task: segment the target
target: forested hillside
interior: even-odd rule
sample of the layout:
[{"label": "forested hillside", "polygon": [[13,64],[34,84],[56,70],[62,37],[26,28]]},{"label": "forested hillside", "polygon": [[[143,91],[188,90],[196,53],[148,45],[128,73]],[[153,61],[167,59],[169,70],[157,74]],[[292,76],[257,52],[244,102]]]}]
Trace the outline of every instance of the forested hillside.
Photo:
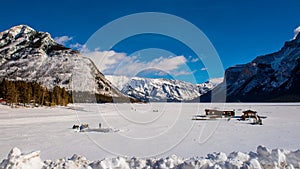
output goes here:
[{"label": "forested hillside", "polygon": [[66,106],[69,102],[73,102],[72,101],[71,93],[70,95],[65,89],[58,86],[54,86],[53,90],[49,90],[38,83],[34,82],[16,81],[12,81],[4,79],[0,82],[0,98],[6,102],[9,105],[13,107],[15,105],[21,105],[25,106],[30,105],[38,106],[42,105],[49,106],[59,105]]}]

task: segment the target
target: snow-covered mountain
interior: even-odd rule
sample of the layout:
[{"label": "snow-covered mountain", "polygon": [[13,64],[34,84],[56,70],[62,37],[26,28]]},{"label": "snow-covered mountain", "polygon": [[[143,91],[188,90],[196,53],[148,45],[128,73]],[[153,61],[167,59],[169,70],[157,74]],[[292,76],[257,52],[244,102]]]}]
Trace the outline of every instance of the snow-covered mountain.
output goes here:
[{"label": "snow-covered mountain", "polygon": [[[300,90],[299,86],[300,82],[300,33],[298,36],[294,39],[285,43],[283,47],[277,52],[270,54],[259,56],[249,63],[241,65],[238,65],[228,68],[225,72],[226,83],[223,83],[214,89],[222,91],[223,89],[227,89],[227,101],[257,102],[266,101],[300,101]],[[207,95],[204,95],[202,100],[209,98]]]},{"label": "snow-covered mountain", "polygon": [[121,91],[122,91],[122,90],[125,86],[131,79],[131,78],[126,76],[112,75],[105,75],[105,76],[112,84],[114,86]]},{"label": "snow-covered mountain", "polygon": [[145,101],[186,101],[191,100],[200,96],[213,88],[218,84],[222,82],[223,78],[213,79],[207,82],[197,85],[177,80],[160,79],[148,78],[135,77],[131,78],[124,76],[106,76],[112,84],[120,90],[125,94],[138,99]]},{"label": "snow-covered mountain", "polygon": [[197,86],[199,90],[200,95],[202,95],[210,91],[215,88],[215,87],[221,83],[222,83],[224,78],[223,77],[221,78],[213,78],[208,81],[205,82],[200,84],[197,84]]},{"label": "snow-covered mountain", "polygon": [[[82,56],[79,52],[65,47],[55,42],[48,33],[36,31],[28,26],[24,25],[19,25],[0,33],[0,79],[4,78],[14,80],[35,81],[50,89],[57,85],[64,87],[68,90],[78,94],[81,93],[77,98],[82,98],[82,94],[87,93],[91,95],[91,99],[95,99],[94,93],[98,95],[98,101],[109,101],[113,97],[123,97],[124,95],[120,93],[117,89],[111,86],[111,84],[97,68],[91,60]],[[87,100],[80,100],[83,101],[93,101],[89,99]]]}]

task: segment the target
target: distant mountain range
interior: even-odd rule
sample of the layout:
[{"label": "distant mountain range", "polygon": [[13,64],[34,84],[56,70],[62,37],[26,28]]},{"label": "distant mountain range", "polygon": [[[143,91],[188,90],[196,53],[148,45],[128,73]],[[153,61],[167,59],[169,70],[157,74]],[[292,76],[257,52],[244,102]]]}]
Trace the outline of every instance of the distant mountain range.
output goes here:
[{"label": "distant mountain range", "polygon": [[226,102],[287,102],[300,102],[300,34],[298,34],[295,39],[285,42],[284,46],[277,52],[261,56],[259,56],[252,61],[246,64],[233,66],[229,68],[225,71],[225,81],[216,87],[213,92],[209,92],[201,97],[201,101],[210,101],[212,97],[221,97],[222,94],[226,93]]},{"label": "distant mountain range", "polygon": [[[213,79],[209,81],[198,85],[176,80],[170,80],[163,78],[144,78],[138,77],[130,78],[122,76],[106,76],[109,80],[101,73],[90,59],[82,56],[79,52],[65,47],[55,42],[48,33],[36,31],[28,26],[24,25],[19,25],[0,33],[0,79],[17,80],[34,82],[38,82],[50,90],[55,86],[63,87],[73,94],[75,102],[100,102],[149,101],[184,101],[205,102],[210,101],[214,98],[225,98],[218,101],[241,102],[265,102],[288,101],[300,101],[300,35],[288,42],[277,52],[270,54],[257,57],[252,61],[246,64],[238,65],[228,68],[225,72],[225,80],[221,79]],[[149,71],[140,73],[140,75],[149,75]],[[159,74],[165,73],[152,70],[150,72],[155,72]]]},{"label": "distant mountain range", "polygon": [[106,75],[107,79],[112,82],[112,84],[119,89],[123,93],[132,97],[145,101],[154,101],[158,102],[167,101],[174,102],[189,101],[198,97],[204,94],[212,89],[216,86],[223,81],[223,78],[217,78],[198,85],[182,81],[176,80],[172,80],[161,78],[157,78],[155,79],[151,78],[147,78],[135,77],[131,78],[124,76],[112,76]]}]

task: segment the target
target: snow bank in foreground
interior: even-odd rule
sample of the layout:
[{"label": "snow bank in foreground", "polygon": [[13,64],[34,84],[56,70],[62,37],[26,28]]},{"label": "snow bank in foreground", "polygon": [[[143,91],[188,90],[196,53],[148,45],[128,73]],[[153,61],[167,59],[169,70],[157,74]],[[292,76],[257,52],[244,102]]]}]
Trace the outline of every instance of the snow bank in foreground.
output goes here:
[{"label": "snow bank in foreground", "polygon": [[157,159],[151,158],[147,159],[120,157],[109,159],[105,159],[98,161],[88,161],[84,156],[74,155],[68,159],[66,158],[53,161],[49,160],[43,161],[41,160],[39,151],[26,154],[22,154],[18,148],[13,148],[8,155],[7,159],[3,160],[0,165],[1,169],[15,168],[30,169],[66,168],[68,169],[85,168],[89,169],[93,168],[98,169],[124,169],[135,168],[139,169],[150,168],[162,168],[166,169],[170,168],[181,169],[199,168],[203,169],[218,168],[230,168],[234,169],[238,168],[249,169],[269,169],[280,168],[292,169],[300,167],[300,150],[294,151],[289,151],[281,149],[275,149],[271,151],[263,146],[257,146],[257,152],[241,153],[243,152],[233,152],[228,155],[224,153],[220,152],[209,154],[206,157],[186,159],[180,158],[175,155],[165,158]]}]

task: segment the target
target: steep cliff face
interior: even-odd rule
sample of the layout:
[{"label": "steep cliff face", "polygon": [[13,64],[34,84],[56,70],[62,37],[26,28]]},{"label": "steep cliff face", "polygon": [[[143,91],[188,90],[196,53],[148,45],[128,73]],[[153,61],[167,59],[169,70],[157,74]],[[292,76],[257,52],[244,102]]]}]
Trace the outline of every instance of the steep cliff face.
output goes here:
[{"label": "steep cliff face", "polygon": [[[227,95],[227,101],[255,102],[268,101],[300,101],[300,87],[299,89],[300,81],[300,34],[296,38],[290,41],[285,43],[283,47],[277,52],[271,54],[260,56],[255,59],[249,63],[243,65],[239,65],[228,68],[225,73],[225,77],[226,83],[225,82],[221,84],[215,89],[226,89]],[[209,98],[208,95],[204,97]],[[203,100],[205,100],[203,96]]]},{"label": "steep cliff face", "polygon": [[[117,89],[111,86],[111,84],[97,68],[89,58],[82,57],[80,53],[56,43],[51,37],[49,33],[36,31],[28,26],[24,25],[19,25],[0,33],[0,79],[4,78],[12,80],[35,81],[50,89],[57,85],[66,88],[66,89],[75,93],[81,93],[76,99],[79,99],[78,101],[85,102],[85,101],[92,102],[96,100],[94,94],[98,95],[98,100],[99,102],[112,100],[111,97],[123,97],[124,95],[120,93]],[[90,98],[80,99],[83,94],[93,96]]]}]

